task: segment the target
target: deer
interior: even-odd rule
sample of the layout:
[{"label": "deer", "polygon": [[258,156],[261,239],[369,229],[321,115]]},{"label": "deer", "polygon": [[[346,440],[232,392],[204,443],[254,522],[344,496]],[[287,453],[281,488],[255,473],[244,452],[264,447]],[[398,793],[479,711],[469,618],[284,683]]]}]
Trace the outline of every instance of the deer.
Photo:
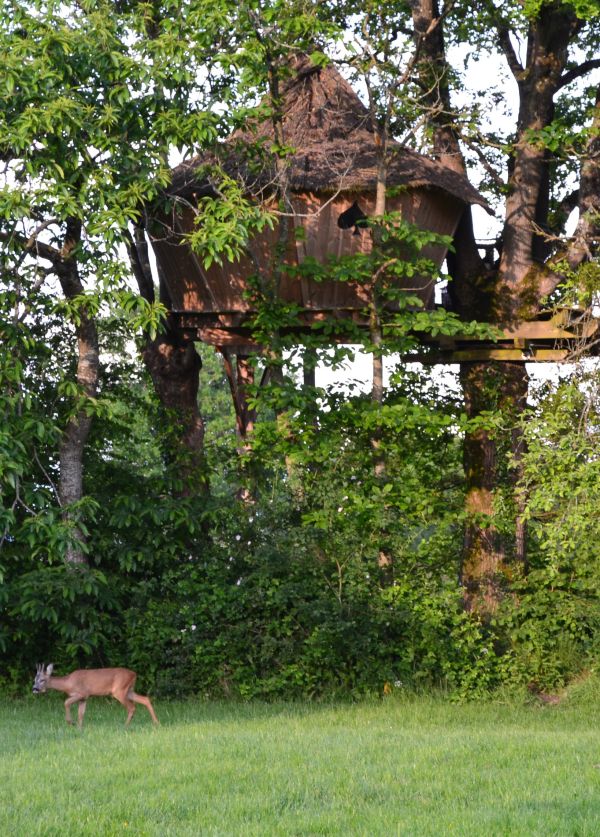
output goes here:
[{"label": "deer", "polygon": [[82,728],[88,698],[94,696],[112,696],[125,706],[128,712],[125,726],[129,725],[138,703],[146,706],[155,725],[159,723],[149,698],[135,693],[133,689],[137,675],[134,671],[124,668],[110,668],[77,670],[65,676],[60,677],[52,676],[54,667],[51,663],[44,669],[44,664],[37,665],[33,689],[34,694],[45,693],[49,688],[68,694],[65,704],[66,722],[72,724],[70,708],[72,704],[78,703],[78,728]]}]

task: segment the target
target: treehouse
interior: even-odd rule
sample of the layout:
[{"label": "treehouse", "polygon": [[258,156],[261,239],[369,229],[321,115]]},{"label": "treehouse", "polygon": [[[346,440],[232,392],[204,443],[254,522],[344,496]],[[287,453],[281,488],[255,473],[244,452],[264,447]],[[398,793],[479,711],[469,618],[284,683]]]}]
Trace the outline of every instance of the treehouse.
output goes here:
[{"label": "treehouse", "polygon": [[[170,210],[155,215],[152,236],[153,248],[169,292],[172,311],[183,329],[194,332],[198,340],[234,350],[253,345],[249,322],[254,312],[249,278],[277,276],[276,295],[281,302],[298,306],[300,329],[331,318],[362,323],[371,297],[367,284],[301,278],[294,269],[310,257],[323,264],[327,259],[372,251],[372,232],[364,220],[375,213],[379,155],[378,139],[366,109],[348,83],[332,67],[314,68],[306,59],[301,61],[282,91],[281,128],[283,143],[294,150],[281,161],[268,151],[274,140],[273,120],[265,120],[232,135],[215,156],[198,157],[175,168],[167,194]],[[386,212],[400,212],[403,218],[421,229],[452,237],[466,204],[486,205],[484,200],[463,176],[390,140],[386,155],[386,186],[393,196],[386,199]],[[281,208],[281,194],[288,195],[283,214],[275,216],[275,224],[256,234],[239,260],[205,267],[187,241],[198,219],[199,203],[203,197],[218,197],[218,187],[209,173],[216,164],[243,186],[244,193],[270,209]],[[429,276],[412,276],[404,285],[430,309],[434,304],[434,280]],[[448,249],[441,243],[425,247],[422,255],[441,267]]]},{"label": "treehouse", "polygon": [[[368,112],[348,82],[332,67],[313,67],[307,58],[297,59],[289,79],[281,87],[279,119],[256,119],[234,133],[216,152],[197,157],[175,168],[162,208],[154,210],[150,227],[153,249],[170,298],[171,315],[187,337],[220,347],[225,356],[244,356],[257,349],[250,326],[256,310],[253,282],[270,288],[280,303],[293,305],[299,314],[290,330],[307,331],[319,323],[336,323],[342,337],[344,322],[367,326],[370,291],[368,283],[319,281],[297,270],[309,257],[323,264],[330,258],[370,252],[373,246],[372,231],[364,219],[375,214],[378,178],[381,174],[381,144]],[[464,176],[390,139],[385,156],[386,211],[401,213],[402,218],[419,228],[452,237],[466,206],[487,204]],[[438,363],[485,359],[512,360],[561,360],[567,356],[567,344],[587,338],[598,325],[562,311],[505,331],[498,341],[478,342],[468,338],[438,339],[424,361]],[[190,235],[202,220],[203,198],[219,199],[223,179],[214,173],[218,170],[239,184],[244,195],[275,213],[273,226],[266,226],[252,237],[240,259],[207,266],[190,245]],[[397,281],[397,287],[419,297],[426,310],[435,307],[434,280],[428,275]],[[448,253],[445,244],[429,244],[421,254],[440,267]],[[272,152],[276,144],[290,150],[282,157]]]}]

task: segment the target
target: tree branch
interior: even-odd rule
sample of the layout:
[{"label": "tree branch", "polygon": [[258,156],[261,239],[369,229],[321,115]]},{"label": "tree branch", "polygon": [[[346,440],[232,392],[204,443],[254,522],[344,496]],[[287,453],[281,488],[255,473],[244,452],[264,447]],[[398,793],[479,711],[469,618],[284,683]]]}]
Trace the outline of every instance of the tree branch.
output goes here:
[{"label": "tree branch", "polygon": [[140,294],[144,299],[150,303],[155,302],[155,294],[154,283],[150,267],[147,244],[145,238],[143,227],[135,224],[134,231],[135,238],[128,229],[125,232],[125,245],[127,250],[132,271],[136,280]]},{"label": "tree branch", "polygon": [[586,74],[592,70],[600,68],[600,58],[599,58],[586,61],[577,67],[569,70],[560,77],[557,89],[560,89]]},{"label": "tree branch", "polygon": [[58,506],[62,508],[63,504],[60,497],[57,487],[40,460],[37,449],[38,448],[34,448],[34,458],[38,466],[47,480],[55,497],[57,501]]},{"label": "tree branch", "polygon": [[41,258],[51,262],[54,265],[61,260],[61,254],[59,250],[52,246],[40,241],[32,235],[28,238],[12,230],[11,233],[0,233],[0,241],[6,242],[15,241],[22,246],[24,252],[33,252]]},{"label": "tree branch", "polygon": [[579,219],[572,242],[567,251],[566,257],[571,268],[575,269],[583,262],[590,259],[593,253],[597,253],[600,242],[600,84],[596,91],[596,97],[590,137],[582,165],[579,189]]},{"label": "tree branch", "polygon": [[499,45],[504,54],[510,69],[518,83],[520,81],[524,69],[519,60],[510,39],[510,31],[507,25],[499,24],[497,27]]},{"label": "tree branch", "polygon": [[29,236],[25,246],[26,249],[30,249],[32,248],[41,232],[53,225],[60,223],[59,219],[51,218],[38,225],[38,226]]},{"label": "tree branch", "polygon": [[475,153],[486,171],[498,187],[504,188],[506,184],[504,179],[494,167],[488,161],[479,145],[461,132],[460,135],[461,140]]}]

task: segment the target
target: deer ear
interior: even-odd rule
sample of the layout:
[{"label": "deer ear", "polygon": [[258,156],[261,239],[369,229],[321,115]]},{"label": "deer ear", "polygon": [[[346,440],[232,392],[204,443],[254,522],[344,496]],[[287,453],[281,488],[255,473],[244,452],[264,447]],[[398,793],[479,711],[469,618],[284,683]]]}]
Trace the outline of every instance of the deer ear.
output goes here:
[{"label": "deer ear", "polygon": [[46,673],[49,677],[52,674],[54,666],[52,665],[54,664],[48,664],[48,665],[46,669]]}]

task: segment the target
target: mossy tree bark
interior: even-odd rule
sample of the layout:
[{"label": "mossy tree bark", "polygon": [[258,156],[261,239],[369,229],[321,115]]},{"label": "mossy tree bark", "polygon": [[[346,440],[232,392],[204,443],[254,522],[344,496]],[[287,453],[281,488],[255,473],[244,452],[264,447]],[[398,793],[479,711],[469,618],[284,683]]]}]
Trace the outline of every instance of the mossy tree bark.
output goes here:
[{"label": "mossy tree bark", "polygon": [[[455,235],[455,252],[447,258],[451,279],[449,294],[455,311],[465,319],[473,319],[503,326],[515,326],[538,313],[543,299],[562,279],[551,270],[551,248],[548,237],[551,159],[547,148],[535,136],[553,122],[555,94],[578,73],[568,69],[568,47],[583,26],[570,3],[552,2],[543,5],[529,20],[524,64],[514,50],[509,23],[489,4],[497,39],[518,86],[519,104],[517,128],[509,162],[504,227],[498,244],[499,258],[493,266],[479,256],[470,210],[466,209]],[[466,433],[464,448],[468,522],[466,526],[461,577],[466,607],[486,615],[494,611],[502,595],[503,577],[511,576],[515,560],[524,566],[526,561],[525,526],[517,495],[513,544],[502,543],[492,521],[499,476],[499,443],[510,445],[517,472],[523,443],[521,434],[513,427],[505,441],[481,425]],[[450,68],[446,61],[443,26],[447,3],[441,13],[436,0],[415,0],[412,6],[415,37],[420,47],[418,71],[432,133],[434,156],[448,166],[466,175],[466,168],[459,141],[459,130],[453,122],[449,88]],[[529,381],[525,364],[483,362],[462,364],[460,374],[467,414],[471,419],[510,405],[512,411],[525,409]]]}]

